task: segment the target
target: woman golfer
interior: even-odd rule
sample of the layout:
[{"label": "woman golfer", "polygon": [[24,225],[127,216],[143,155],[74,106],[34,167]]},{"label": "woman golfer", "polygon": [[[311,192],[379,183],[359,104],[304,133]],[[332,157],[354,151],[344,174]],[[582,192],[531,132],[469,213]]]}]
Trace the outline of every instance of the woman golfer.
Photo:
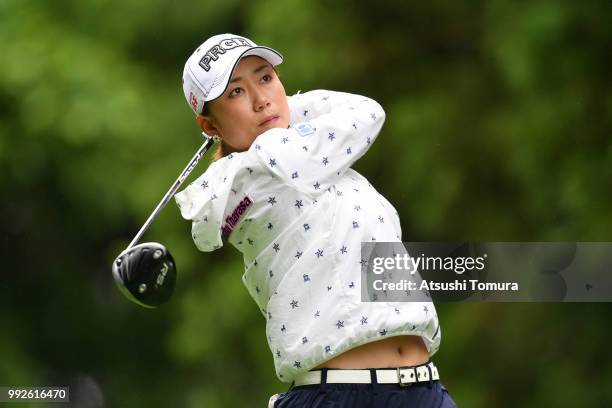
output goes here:
[{"label": "woman golfer", "polygon": [[183,75],[184,93],[203,132],[213,137],[220,145],[215,160],[203,175],[176,196],[183,218],[192,220],[192,237],[201,251],[213,251],[228,241],[243,253],[245,268],[242,280],[267,321],[266,332],[278,379],[291,385],[290,391],[272,396],[270,407],[454,407],[454,403],[439,380],[437,369],[429,358],[439,348],[441,332],[433,304],[426,302],[361,302],[361,244],[366,241],[401,242],[400,222],[394,207],[351,167],[374,142],[383,124],[385,113],[378,103],[366,97],[345,93],[322,90],[287,96],[275,68],[283,59],[278,52],[237,35],[223,34],[210,37],[187,60]]}]

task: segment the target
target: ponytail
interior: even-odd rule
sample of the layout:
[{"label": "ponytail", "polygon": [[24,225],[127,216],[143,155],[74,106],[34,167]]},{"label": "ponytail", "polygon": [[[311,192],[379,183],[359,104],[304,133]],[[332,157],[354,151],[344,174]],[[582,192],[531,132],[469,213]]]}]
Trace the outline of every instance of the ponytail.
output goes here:
[{"label": "ponytail", "polygon": [[215,161],[235,152],[231,147],[223,142],[223,138],[218,144],[218,147],[214,154],[213,159]]},{"label": "ponytail", "polygon": [[226,154],[224,151],[224,143],[222,142],[220,142],[216,151],[214,152],[213,161],[216,161],[226,156]]},{"label": "ponytail", "polygon": [[[216,161],[224,157],[228,154],[230,149],[228,149],[225,145],[222,140],[218,143],[218,145],[217,149],[214,153],[213,157],[213,161]],[[202,112],[199,114],[202,116],[210,116],[209,105],[205,103],[203,107]]]}]

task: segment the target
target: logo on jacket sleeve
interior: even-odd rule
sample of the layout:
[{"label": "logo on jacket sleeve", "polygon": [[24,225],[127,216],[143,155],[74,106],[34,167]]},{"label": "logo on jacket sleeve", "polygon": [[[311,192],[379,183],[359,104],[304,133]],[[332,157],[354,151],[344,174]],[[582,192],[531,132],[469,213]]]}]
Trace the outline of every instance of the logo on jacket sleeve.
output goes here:
[{"label": "logo on jacket sleeve", "polygon": [[245,196],[237,205],[231,213],[225,218],[225,222],[221,229],[223,237],[227,240],[234,229],[239,222],[242,217],[247,211],[253,203],[253,201],[250,197]]},{"label": "logo on jacket sleeve", "polygon": [[315,129],[309,123],[303,122],[301,123],[296,124],[293,126],[300,136],[306,136],[311,134],[315,132]]}]

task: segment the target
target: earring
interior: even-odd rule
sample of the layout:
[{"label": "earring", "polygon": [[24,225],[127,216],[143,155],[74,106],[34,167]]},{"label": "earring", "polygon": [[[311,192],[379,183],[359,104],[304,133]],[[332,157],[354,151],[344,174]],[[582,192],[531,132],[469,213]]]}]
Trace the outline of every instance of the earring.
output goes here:
[{"label": "earring", "polygon": [[214,143],[220,143],[221,139],[218,135],[213,135],[212,138]]}]

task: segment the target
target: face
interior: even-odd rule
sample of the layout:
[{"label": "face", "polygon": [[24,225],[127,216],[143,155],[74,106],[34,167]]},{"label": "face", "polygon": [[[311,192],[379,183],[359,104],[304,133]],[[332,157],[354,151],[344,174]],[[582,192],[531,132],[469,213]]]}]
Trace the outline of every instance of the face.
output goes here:
[{"label": "face", "polygon": [[242,59],[234,71],[225,93],[218,98],[208,103],[208,114],[204,116],[198,116],[198,121],[202,129],[209,135],[219,135],[225,144],[235,151],[245,151],[249,148],[257,136],[272,128],[287,128],[289,124],[290,113],[284,88],[272,66],[265,60],[256,56],[249,56]]}]

